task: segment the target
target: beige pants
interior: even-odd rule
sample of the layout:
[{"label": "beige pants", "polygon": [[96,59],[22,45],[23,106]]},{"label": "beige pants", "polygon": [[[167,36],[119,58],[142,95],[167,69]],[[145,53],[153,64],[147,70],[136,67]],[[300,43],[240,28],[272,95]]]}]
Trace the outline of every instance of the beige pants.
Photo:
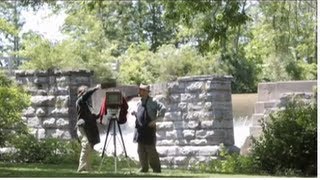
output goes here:
[{"label": "beige pants", "polygon": [[77,129],[77,133],[79,138],[81,141],[81,151],[79,161],[79,166],[77,172],[86,171],[91,171],[91,154],[93,150],[91,147],[89,142],[87,138],[83,128],[82,127],[78,127]]}]

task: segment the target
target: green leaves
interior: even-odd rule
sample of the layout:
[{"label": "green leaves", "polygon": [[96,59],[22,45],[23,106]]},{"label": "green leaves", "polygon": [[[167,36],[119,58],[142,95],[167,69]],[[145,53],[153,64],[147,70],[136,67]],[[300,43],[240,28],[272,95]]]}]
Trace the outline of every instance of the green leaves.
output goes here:
[{"label": "green leaves", "polygon": [[315,104],[307,104],[297,98],[292,101],[289,101],[285,109],[277,112],[270,115],[270,120],[267,121],[266,126],[263,126],[263,133],[259,139],[254,144],[252,152],[253,152],[253,157],[259,157],[258,160],[260,163],[260,168],[272,174],[281,173],[285,173],[291,171],[298,174],[306,176],[312,176],[316,175],[317,137],[317,109]]},{"label": "green leaves", "polygon": [[[14,133],[16,132],[21,133],[26,133],[27,129],[26,125],[21,118],[21,113],[30,103],[29,97],[24,91],[21,87],[16,87],[1,71],[0,76],[0,123],[0,148],[8,145],[13,137],[17,134]],[[15,128],[15,132],[11,130]]]}]

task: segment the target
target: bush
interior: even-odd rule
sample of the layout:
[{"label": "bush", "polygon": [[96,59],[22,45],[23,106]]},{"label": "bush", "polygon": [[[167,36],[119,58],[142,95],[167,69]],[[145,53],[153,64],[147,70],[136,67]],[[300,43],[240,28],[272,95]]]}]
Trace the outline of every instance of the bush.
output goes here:
[{"label": "bush", "polygon": [[76,140],[66,141],[54,138],[41,140],[36,139],[33,135],[27,135],[21,135],[17,137],[13,140],[12,144],[16,150],[8,154],[1,159],[4,161],[10,162],[27,163],[42,163],[49,164],[74,163],[78,163],[78,160],[80,152],[80,145]]},{"label": "bush", "polygon": [[197,165],[193,165],[192,169],[196,170],[200,170],[202,172],[218,173],[239,174],[258,174],[260,173],[257,168],[256,163],[254,158],[250,156],[242,156],[236,153],[228,153],[226,148],[222,145],[220,149],[220,152],[218,158],[212,160],[207,163],[200,163]]},{"label": "bush", "polygon": [[305,103],[296,99],[289,102],[284,110],[270,114],[270,120],[262,124],[262,131],[263,133],[258,140],[254,140],[252,152],[253,157],[255,157],[259,163],[260,169],[265,171],[271,174],[284,175],[316,176],[317,172],[317,106],[316,101],[310,104]]},{"label": "bush", "polygon": [[10,143],[12,138],[19,134],[23,133],[27,133],[27,127],[24,121],[22,120],[21,115],[22,111],[30,104],[30,97],[24,91],[21,87],[16,86],[3,72],[0,72],[0,147],[7,147]]}]

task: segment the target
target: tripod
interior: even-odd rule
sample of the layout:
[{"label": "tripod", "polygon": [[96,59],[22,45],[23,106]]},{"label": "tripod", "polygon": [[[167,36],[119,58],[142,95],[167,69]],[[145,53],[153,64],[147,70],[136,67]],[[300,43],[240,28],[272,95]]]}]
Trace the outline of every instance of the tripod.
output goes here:
[{"label": "tripod", "polygon": [[[101,161],[99,170],[100,172],[101,168],[104,158],[107,142],[111,127],[113,124],[113,140],[114,150],[113,154],[114,158],[114,171],[116,174],[117,170],[117,157],[116,140],[116,130],[118,127],[119,134],[120,132],[121,142],[125,155],[126,159],[128,159],[128,158],[124,142],[121,129],[119,124],[118,122],[118,118],[120,110],[121,109],[110,109],[111,117],[110,117],[108,126],[105,141],[104,146],[102,152]],[[130,170],[130,166],[128,162],[128,164]]]}]

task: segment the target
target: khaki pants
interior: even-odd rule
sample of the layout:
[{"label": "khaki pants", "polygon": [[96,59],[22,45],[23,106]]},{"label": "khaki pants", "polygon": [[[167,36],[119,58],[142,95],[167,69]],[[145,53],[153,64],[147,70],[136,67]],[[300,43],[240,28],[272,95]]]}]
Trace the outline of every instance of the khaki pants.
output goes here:
[{"label": "khaki pants", "polygon": [[148,172],[149,167],[149,163],[154,172],[161,172],[161,167],[158,153],[156,150],[156,149],[155,145],[147,145],[140,143],[138,143],[138,151],[139,159],[141,166],[141,172]]},{"label": "khaki pants", "polygon": [[83,127],[78,127],[77,129],[77,133],[79,138],[81,141],[81,151],[79,161],[79,166],[77,172],[86,171],[91,171],[91,154],[93,150],[91,147],[89,142],[84,131]]}]

